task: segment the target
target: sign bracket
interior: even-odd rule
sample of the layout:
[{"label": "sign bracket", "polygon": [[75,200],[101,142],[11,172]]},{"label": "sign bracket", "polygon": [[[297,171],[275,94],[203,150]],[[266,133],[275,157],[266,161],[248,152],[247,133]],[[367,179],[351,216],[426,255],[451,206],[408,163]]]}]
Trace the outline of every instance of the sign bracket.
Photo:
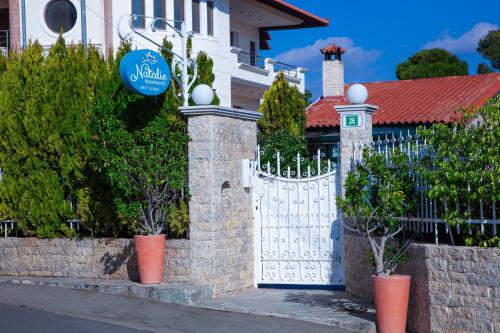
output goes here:
[{"label": "sign bracket", "polygon": [[[185,21],[169,20],[162,18],[132,14],[126,14],[120,18],[118,26],[118,33],[121,40],[128,41],[132,41],[134,34],[144,39],[153,44],[163,51],[171,53],[174,57],[171,66],[171,74],[175,80],[180,85],[183,95],[183,106],[185,107],[189,106],[189,90],[194,83],[197,77],[197,69],[196,62],[188,57],[187,52],[187,48],[188,40],[193,34],[187,30]],[[140,18],[145,20],[150,18],[151,22],[148,25],[152,32],[159,30],[155,27],[156,22],[161,22],[176,32],[171,35],[172,37],[179,36],[181,39],[182,48],[180,56],[171,50],[167,49],[147,36],[141,31],[134,27],[134,22]],[[126,18],[128,18],[128,23],[127,27],[128,31],[124,30],[122,22]],[[180,22],[181,26],[179,30],[169,22]],[[192,68],[193,74],[189,76],[189,68]],[[180,66],[180,74],[178,70]]]}]

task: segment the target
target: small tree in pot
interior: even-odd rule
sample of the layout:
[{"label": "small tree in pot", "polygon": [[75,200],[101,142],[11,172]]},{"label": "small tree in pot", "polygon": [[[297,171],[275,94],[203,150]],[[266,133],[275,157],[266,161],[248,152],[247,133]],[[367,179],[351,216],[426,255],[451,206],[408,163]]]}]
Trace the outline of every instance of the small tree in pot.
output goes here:
[{"label": "small tree in pot", "polygon": [[110,70],[107,77],[102,77],[102,86],[97,89],[97,97],[95,111],[92,121],[93,136],[96,147],[92,163],[95,172],[99,173],[110,186],[113,196],[113,200],[119,218],[127,222],[136,235],[134,238],[141,283],[160,283],[163,276],[165,237],[165,226],[171,224],[171,218],[177,218],[176,210],[186,206],[184,191],[187,185],[187,171],[188,167],[187,144],[189,140],[186,122],[179,113],[173,95],[173,89],[169,88],[165,94],[157,97],[144,97],[130,93],[123,85],[118,74],[119,59],[131,48],[127,43],[119,50],[117,62],[110,60]]},{"label": "small tree in pot", "polygon": [[186,185],[188,163],[186,149],[189,139],[185,131],[185,123],[174,116],[166,117],[158,116],[144,128],[131,133],[123,129],[114,129],[109,133],[103,133],[103,148],[99,150],[99,158],[106,170],[106,177],[116,191],[115,202],[118,212],[125,220],[132,221],[132,229],[138,234],[134,237],[141,283],[157,283],[161,282],[163,274],[165,239],[164,231],[173,210],[183,205],[184,195],[184,189]]},{"label": "small tree in pot", "polygon": [[377,321],[380,332],[404,332],[406,324],[406,317],[409,293],[410,276],[391,275],[394,271],[411,243],[412,239],[407,240],[402,246],[394,246],[394,237],[404,230],[399,221],[410,208],[408,204],[412,183],[406,161],[401,153],[395,152],[391,157],[391,162],[387,162],[385,155],[375,154],[367,148],[363,153],[363,159],[348,175],[345,182],[345,197],[337,200],[345,217],[349,218],[349,222],[344,221],[344,226],[348,229],[368,238],[375,265],[375,273],[372,278],[374,289],[374,297],[377,313]]}]

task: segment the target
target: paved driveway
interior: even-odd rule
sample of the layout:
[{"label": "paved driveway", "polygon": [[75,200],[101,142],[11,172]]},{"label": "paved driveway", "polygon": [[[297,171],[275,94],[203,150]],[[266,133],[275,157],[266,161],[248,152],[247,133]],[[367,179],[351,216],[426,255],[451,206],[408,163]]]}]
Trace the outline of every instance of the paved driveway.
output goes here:
[{"label": "paved driveway", "polygon": [[0,333],[42,333],[46,332],[57,333],[101,333],[135,333],[146,331],[162,333],[301,333],[347,333],[350,331],[295,320],[216,311],[170,304],[152,302],[147,300],[122,296],[118,296],[79,290],[29,285],[0,284]]}]

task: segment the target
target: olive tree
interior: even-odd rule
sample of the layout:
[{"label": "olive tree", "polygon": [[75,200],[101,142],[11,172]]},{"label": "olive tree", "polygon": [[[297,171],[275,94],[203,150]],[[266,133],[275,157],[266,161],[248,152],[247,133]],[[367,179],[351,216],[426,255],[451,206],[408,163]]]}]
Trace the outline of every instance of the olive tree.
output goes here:
[{"label": "olive tree", "polygon": [[369,149],[364,149],[362,162],[356,165],[353,170],[349,172],[345,182],[345,197],[337,201],[344,215],[350,221],[344,221],[344,225],[347,229],[366,237],[369,242],[375,265],[375,275],[388,276],[393,272],[402,259],[405,252],[411,244],[413,237],[400,246],[395,246],[393,239],[404,230],[399,218],[404,217],[409,209],[408,184],[411,183],[407,177],[408,172],[404,162],[404,155],[396,151],[392,157],[394,163],[387,163],[385,155],[378,154]]}]

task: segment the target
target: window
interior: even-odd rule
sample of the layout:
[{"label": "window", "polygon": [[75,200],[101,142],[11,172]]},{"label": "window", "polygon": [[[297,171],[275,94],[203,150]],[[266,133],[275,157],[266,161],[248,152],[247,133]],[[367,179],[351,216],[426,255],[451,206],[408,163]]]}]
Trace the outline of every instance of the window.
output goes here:
[{"label": "window", "polygon": [[239,39],[239,32],[237,31],[231,31],[230,34],[230,45],[235,47],[239,47],[240,46]]},{"label": "window", "polygon": [[192,0],[192,28],[193,32],[198,33],[200,33],[200,0]]},{"label": "window", "polygon": [[180,30],[181,28],[181,22],[185,20],[184,15],[184,0],[174,0],[174,15],[175,25],[174,23],[175,28]]},{"label": "window", "polygon": [[[154,5],[154,17],[159,18],[165,19],[166,15],[165,10],[165,0],[154,0],[153,7]],[[160,20],[156,20],[154,24],[154,28],[161,30],[165,30],[166,26],[165,22]]]},{"label": "window", "polygon": [[214,1],[208,0],[207,3],[207,34],[211,36],[214,36]]},{"label": "window", "polygon": [[132,23],[133,27],[138,28],[144,28],[145,26],[145,16],[144,18],[145,13],[144,0],[132,0],[132,14],[138,15]]},{"label": "window", "polygon": [[250,65],[252,66],[256,66],[256,42],[254,41],[250,41]]},{"label": "window", "polygon": [[44,14],[44,18],[47,25],[50,30],[56,33],[67,32],[75,26],[77,18],[77,11],[75,7],[71,1],[67,0],[51,0],[46,6]]}]

